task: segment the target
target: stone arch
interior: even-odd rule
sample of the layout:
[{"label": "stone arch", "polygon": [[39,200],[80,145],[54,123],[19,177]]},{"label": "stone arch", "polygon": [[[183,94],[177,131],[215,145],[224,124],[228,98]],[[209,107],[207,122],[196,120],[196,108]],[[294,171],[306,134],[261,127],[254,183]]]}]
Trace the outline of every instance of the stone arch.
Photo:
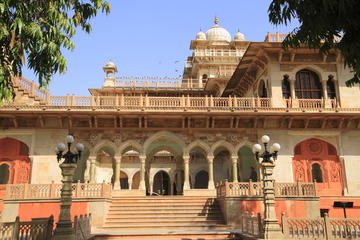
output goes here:
[{"label": "stone arch", "polygon": [[14,184],[25,183],[29,183],[31,176],[31,169],[32,165],[29,156],[29,147],[25,143],[14,138],[6,137],[0,139],[0,165],[5,164],[8,166],[9,174],[8,183]]},{"label": "stone arch", "polygon": [[[185,145],[184,141],[178,136],[175,134],[171,132],[167,131],[161,131],[156,133],[151,136],[144,142],[143,146],[144,154],[149,155],[147,154],[153,150],[149,147],[153,144],[155,145],[156,141],[163,140],[167,142],[161,143],[157,143],[163,146],[167,145],[167,146],[172,148],[176,152],[178,156],[182,156],[184,151]],[[178,145],[178,149],[174,149],[177,147],[170,145]]]},{"label": "stone arch", "polygon": [[292,71],[288,73],[290,81],[291,80],[295,80],[297,72],[298,72],[305,69],[312,71],[318,75],[320,79],[321,82],[323,78],[324,79],[327,79],[327,77],[325,77],[329,75],[329,73],[326,73],[322,68],[315,65],[309,64],[303,64],[305,65],[300,65],[292,69]]},{"label": "stone arch", "polygon": [[97,144],[95,146],[92,150],[91,153],[91,155],[96,155],[98,151],[102,149],[104,147],[109,147],[113,150],[113,154],[115,154],[112,156],[116,156],[117,154],[117,149],[118,149],[115,143],[111,141],[106,139],[107,140],[103,140]]},{"label": "stone arch", "polygon": [[209,176],[208,171],[204,170],[199,170],[195,175],[195,181],[194,188],[197,189],[207,189],[208,187]]},{"label": "stone arch", "polygon": [[9,183],[10,177],[10,168],[9,164],[5,163],[1,163],[3,164],[0,164],[0,184],[5,184]]},{"label": "stone arch", "polygon": [[238,176],[240,180],[246,182],[250,180],[255,181],[259,181],[259,178],[260,174],[257,162],[250,146],[248,145],[243,145],[242,147],[238,148],[238,151],[237,151],[239,159],[238,164]]},{"label": "stone arch", "polygon": [[122,170],[120,172],[120,183],[121,189],[129,189],[128,174],[127,175],[126,171]]},{"label": "stone arch", "polygon": [[205,157],[210,154],[210,146],[205,142],[201,140],[196,140],[192,142],[187,146],[186,147],[184,151],[184,155],[188,155],[191,151],[195,149],[198,150],[202,151],[202,152],[205,156]]},{"label": "stone arch", "polygon": [[[169,172],[164,169],[159,169],[156,173],[151,176],[153,187],[153,191],[151,191],[159,194],[158,190],[160,191],[160,195],[167,195],[171,194],[171,176]],[[162,178],[163,179],[158,179],[158,178]],[[158,185],[160,184],[161,186]]]},{"label": "stone arch", "polygon": [[247,140],[243,140],[245,141],[242,141],[235,146],[234,149],[235,153],[238,153],[240,149],[240,148],[245,147],[249,147],[251,150],[252,148],[255,143],[253,143]]},{"label": "stone arch", "polygon": [[235,150],[233,145],[230,143],[224,140],[219,140],[221,141],[218,141],[211,146],[210,151],[213,156],[217,155],[216,154],[216,152],[219,148],[223,148],[229,151],[230,155],[236,155],[234,150]]},{"label": "stone arch", "polygon": [[131,149],[137,151],[141,156],[143,153],[143,149],[142,147],[137,141],[133,140],[128,140],[122,143],[121,143],[120,147],[119,147],[117,152],[122,155],[126,151]]},{"label": "stone arch", "polygon": [[343,193],[343,180],[342,167],[336,146],[326,141],[316,138],[310,138],[296,144],[294,148],[293,171],[295,181],[304,182],[311,182],[316,178],[312,169],[313,164],[319,164],[322,175],[322,181],[317,188],[319,196],[341,196]]},{"label": "stone arch", "polygon": [[75,139],[75,141],[72,146],[76,146],[77,143],[82,143],[84,146],[85,147],[83,152],[82,152],[80,160],[78,160],[76,170],[75,168],[75,173],[73,177],[73,180],[76,181],[81,180],[79,181],[84,182],[86,178],[88,178],[90,167],[90,162],[88,162],[88,159],[90,155],[92,150],[92,146],[89,142]]}]

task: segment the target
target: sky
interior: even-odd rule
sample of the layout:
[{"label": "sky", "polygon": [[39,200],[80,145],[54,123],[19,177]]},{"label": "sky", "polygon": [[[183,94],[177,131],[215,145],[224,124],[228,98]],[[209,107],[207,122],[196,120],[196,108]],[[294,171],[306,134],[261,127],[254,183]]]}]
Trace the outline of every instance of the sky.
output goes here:
[{"label": "sky", "polygon": [[[134,0],[130,1],[116,0],[107,0],[111,5],[111,13],[107,15],[99,13],[92,21],[92,32],[87,34],[78,29],[76,36],[72,39],[76,46],[73,51],[63,50],[63,54],[67,60],[67,73],[54,75],[49,86],[50,93],[54,96],[70,95],[89,96],[88,88],[101,88],[104,80],[103,66],[110,60],[116,64],[118,71],[117,76],[179,77],[182,73],[185,60],[192,53],[189,49],[190,41],[195,39],[196,34],[200,29],[205,32],[214,25],[214,17],[218,16],[220,25],[229,31],[232,36],[239,30],[245,35],[246,40],[253,41],[263,41],[267,32],[273,32],[288,33],[296,27],[297,23],[286,26],[275,26],[269,23],[267,10],[271,0],[178,0]],[[30,70],[25,67],[22,75],[31,80],[37,81],[37,77]]]}]

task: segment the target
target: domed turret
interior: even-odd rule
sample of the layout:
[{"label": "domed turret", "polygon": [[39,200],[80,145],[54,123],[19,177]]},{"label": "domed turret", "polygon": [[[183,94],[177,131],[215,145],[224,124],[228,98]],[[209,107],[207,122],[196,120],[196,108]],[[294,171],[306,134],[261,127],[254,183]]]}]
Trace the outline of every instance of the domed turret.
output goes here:
[{"label": "domed turret", "polygon": [[216,41],[225,41],[230,42],[231,40],[231,36],[229,32],[225,29],[218,25],[218,17],[215,17],[215,22],[214,20],[215,25],[209,29],[206,33],[206,38],[207,40]]},{"label": "domed turret", "polygon": [[117,69],[116,65],[110,60],[103,68],[104,74],[105,72],[105,77],[103,86],[106,87],[114,87],[116,83],[115,77],[115,73],[119,72],[117,70]]},{"label": "domed turret", "polygon": [[237,41],[245,41],[245,37],[243,33],[242,33],[238,30],[234,37],[234,40]]},{"label": "domed turret", "polygon": [[196,40],[206,40],[206,37],[205,33],[200,30],[197,34],[196,36]]}]

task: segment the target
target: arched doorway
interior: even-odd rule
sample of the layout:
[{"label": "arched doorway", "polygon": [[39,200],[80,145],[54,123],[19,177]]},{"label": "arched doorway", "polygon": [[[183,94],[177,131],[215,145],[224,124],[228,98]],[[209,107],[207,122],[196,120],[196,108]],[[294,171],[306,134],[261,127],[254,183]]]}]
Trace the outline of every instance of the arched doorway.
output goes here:
[{"label": "arched doorway", "polygon": [[195,177],[195,189],[206,189],[208,188],[208,184],[209,176],[207,171],[202,170],[198,172]]},{"label": "arched doorway", "polygon": [[239,149],[238,153],[239,159],[239,168],[240,168],[238,176],[238,180],[243,182],[247,182],[250,180],[254,182],[260,181],[259,180],[259,174],[256,160],[254,155],[249,147],[245,146],[244,146]]},{"label": "arched doorway", "polygon": [[293,168],[295,181],[300,182],[316,182],[319,196],[343,196],[343,182],[342,169],[339,157],[338,157],[336,148],[331,144],[322,140],[313,138],[304,141],[297,144],[294,149]]},{"label": "arched doorway", "polygon": [[128,177],[126,173],[122,171],[120,171],[120,183],[121,189],[129,189]]},{"label": "arched doorway", "polygon": [[136,172],[133,176],[132,180],[131,189],[139,189],[140,179],[140,172],[138,172],[140,171]]},{"label": "arched doorway", "polygon": [[[2,166],[0,174],[2,181],[11,184],[28,183],[30,182],[31,162],[29,156],[29,147],[24,143],[16,139],[10,138],[9,137],[0,139],[0,166]],[[7,175],[2,176],[4,172]]]},{"label": "arched doorway", "polygon": [[170,178],[167,172],[161,170],[155,174],[153,184],[153,193],[155,193],[155,195],[169,195],[170,191]]},{"label": "arched doorway", "polygon": [[322,86],[319,78],[317,74],[311,71],[305,69],[296,73],[295,88],[295,94],[297,98],[302,99],[321,99],[322,95]]},{"label": "arched doorway", "polygon": [[7,164],[1,164],[0,167],[0,184],[7,184],[9,181],[10,173],[9,169],[9,165]]}]

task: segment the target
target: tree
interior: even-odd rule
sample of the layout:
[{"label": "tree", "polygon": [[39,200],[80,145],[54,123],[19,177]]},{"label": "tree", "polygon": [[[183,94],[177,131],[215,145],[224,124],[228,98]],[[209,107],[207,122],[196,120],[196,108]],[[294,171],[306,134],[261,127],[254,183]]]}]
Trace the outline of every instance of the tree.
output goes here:
[{"label": "tree", "polygon": [[346,86],[352,86],[360,82],[360,0],[273,0],[268,9],[270,22],[276,25],[284,24],[286,25],[295,19],[298,19],[300,26],[292,31],[283,42],[283,47],[286,48],[292,47],[296,48],[304,44],[310,48],[319,49],[321,53],[325,54],[331,49],[335,49],[340,51],[344,60],[345,66],[352,68],[354,73],[354,77],[346,82]]},{"label": "tree", "polygon": [[38,77],[38,82],[41,87],[46,87],[50,81],[52,75],[58,72],[63,74],[66,70],[66,60],[62,54],[62,49],[73,50],[75,46],[71,39],[75,35],[77,27],[88,33],[91,31],[90,19],[96,16],[99,10],[108,14],[110,11],[110,4],[102,0],[0,0],[0,102],[7,100],[15,96],[13,87],[12,78],[16,76],[21,76],[23,64],[26,64],[29,69],[33,70]]}]

